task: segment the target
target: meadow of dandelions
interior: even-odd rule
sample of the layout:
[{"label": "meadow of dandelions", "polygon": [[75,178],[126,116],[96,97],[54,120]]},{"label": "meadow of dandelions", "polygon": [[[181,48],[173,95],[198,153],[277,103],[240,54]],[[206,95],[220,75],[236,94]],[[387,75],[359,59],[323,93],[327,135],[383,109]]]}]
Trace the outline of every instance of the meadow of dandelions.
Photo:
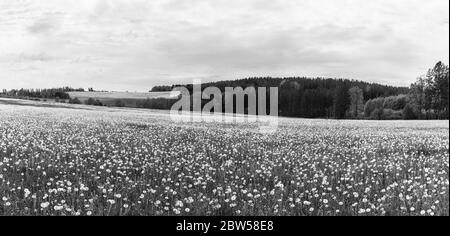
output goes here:
[{"label": "meadow of dandelions", "polygon": [[29,107],[24,106],[0,105],[0,215],[79,215],[83,216],[110,215],[229,215],[294,216],[353,215],[367,216],[398,215],[436,216],[449,214],[449,121],[341,121],[282,119],[276,134],[260,134],[256,124],[191,123],[173,123],[166,113],[137,110],[124,110],[101,108],[97,110]]}]

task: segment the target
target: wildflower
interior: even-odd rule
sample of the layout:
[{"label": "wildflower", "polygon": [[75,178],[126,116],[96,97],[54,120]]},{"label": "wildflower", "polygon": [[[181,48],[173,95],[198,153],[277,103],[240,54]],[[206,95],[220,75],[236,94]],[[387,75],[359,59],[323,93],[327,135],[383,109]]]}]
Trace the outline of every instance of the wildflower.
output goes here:
[{"label": "wildflower", "polygon": [[175,206],[179,207],[183,207],[184,205],[182,201],[176,201]]},{"label": "wildflower", "polygon": [[46,208],[51,204],[48,202],[44,202],[40,204],[41,208],[45,209]]},{"label": "wildflower", "polygon": [[31,193],[29,189],[25,188],[24,191],[24,197],[27,198]]}]

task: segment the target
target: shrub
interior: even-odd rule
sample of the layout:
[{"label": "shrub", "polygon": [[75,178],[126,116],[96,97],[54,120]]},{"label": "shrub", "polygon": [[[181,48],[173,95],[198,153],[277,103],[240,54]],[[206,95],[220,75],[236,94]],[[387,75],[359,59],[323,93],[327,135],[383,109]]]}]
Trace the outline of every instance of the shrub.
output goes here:
[{"label": "shrub", "polygon": [[403,110],[402,115],[403,115],[403,119],[407,120],[411,120],[418,119],[419,113],[411,104],[407,104]]},{"label": "shrub", "polygon": [[[377,109],[383,109],[384,102],[384,98],[377,98],[370,100],[365,104],[364,111],[364,115],[367,117],[371,117],[373,112]],[[377,111],[378,113],[381,111]]]},{"label": "shrub", "polygon": [[103,106],[103,104],[100,100],[91,98],[90,98],[84,103],[87,105],[102,106]]},{"label": "shrub", "polygon": [[383,116],[383,109],[381,108],[375,108],[371,113],[369,118],[373,120],[381,120]]},{"label": "shrub", "polygon": [[381,117],[382,120],[401,120],[403,118],[402,111],[397,111],[390,109],[383,109],[383,111]]},{"label": "shrub", "polygon": [[69,103],[72,104],[82,104],[80,100],[77,98],[73,98],[75,99],[69,99]]},{"label": "shrub", "polygon": [[104,106],[102,102],[101,101],[97,99],[97,101],[96,99],[93,105],[96,106]]},{"label": "shrub", "polygon": [[95,99],[91,98],[90,98],[84,102],[86,103],[84,104],[89,105],[94,105],[95,101],[96,103]]},{"label": "shrub", "polygon": [[398,110],[403,110],[407,103],[408,103],[408,99],[409,100],[407,95],[397,95],[399,96],[394,96],[388,97],[384,99],[383,108],[387,109]]},{"label": "shrub", "polygon": [[115,106],[118,107],[125,107],[125,103],[121,100],[116,100],[115,102]]}]

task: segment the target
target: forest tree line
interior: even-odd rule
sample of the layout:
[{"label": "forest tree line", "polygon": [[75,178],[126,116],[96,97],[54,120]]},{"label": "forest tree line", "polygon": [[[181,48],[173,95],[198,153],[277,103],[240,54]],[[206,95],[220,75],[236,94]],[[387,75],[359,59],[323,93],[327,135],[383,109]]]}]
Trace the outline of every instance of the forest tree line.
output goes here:
[{"label": "forest tree line", "polygon": [[[314,118],[355,119],[395,120],[400,119],[449,119],[449,66],[439,61],[433,68],[429,69],[426,75],[420,76],[415,83],[409,87],[397,87],[359,81],[342,79],[308,78],[303,77],[281,78],[264,77],[260,78],[249,78],[233,81],[222,81],[202,84],[202,89],[209,87],[217,87],[224,93],[226,87],[240,87],[244,88],[251,87],[279,87],[279,115],[287,117]],[[173,85],[171,86],[156,86],[150,91],[170,91],[176,87],[186,87],[192,95],[194,85]],[[202,101],[203,105],[209,101]]]},{"label": "forest tree line", "polygon": [[[279,78],[266,77],[260,78],[249,78],[233,81],[223,81],[201,84],[202,90],[208,87],[217,87],[224,93],[226,87],[240,87],[244,88],[251,87],[263,87],[267,88],[267,93],[266,97],[269,99],[270,95],[268,87],[279,87],[279,115],[287,117],[316,118],[335,118],[339,119],[350,118],[362,118],[362,111],[360,107],[364,107],[366,101],[380,97],[385,97],[396,96],[409,93],[409,88],[405,87],[397,87],[344,79],[307,78],[303,77]],[[150,91],[170,91],[177,87],[186,87],[192,95],[193,89],[193,85],[187,85],[160,86]],[[355,102],[359,102],[357,109],[359,114],[353,115],[352,106]],[[352,99],[353,92],[360,93],[362,101]],[[203,100],[202,105],[206,104],[209,100]],[[245,99],[246,106],[247,108],[247,99]],[[270,104],[269,100],[266,104]]]},{"label": "forest tree line", "polygon": [[390,97],[380,97],[368,100],[365,104],[363,116],[372,119],[449,119],[449,66],[439,61],[433,68],[429,69],[426,75],[420,76],[415,83],[412,84],[408,93]]},{"label": "forest tree line", "polygon": [[55,99],[70,99],[69,92],[82,92],[86,91],[82,88],[75,89],[70,87],[63,87],[61,88],[38,89],[15,89],[9,90],[3,89],[1,95],[8,97],[19,98],[34,98]]},{"label": "forest tree line", "polygon": [[[251,87],[267,87],[267,98],[270,99],[269,87],[279,87],[279,115],[287,117],[339,119],[377,119],[381,120],[394,119],[449,119],[449,67],[440,61],[432,68],[424,75],[419,77],[416,82],[409,87],[398,87],[345,79],[312,78],[300,77],[281,78],[261,77],[206,83],[201,85],[202,89],[209,87],[217,87],[224,93],[226,87],[240,87],[244,88]],[[26,89],[3,91],[2,96],[22,98],[44,98],[69,99],[69,103],[82,104],[77,98],[70,98],[68,92],[83,92],[85,89],[75,89],[68,87],[51,89]],[[99,100],[90,99],[84,102],[87,105],[103,106],[104,105],[121,107],[128,106],[143,108],[169,110],[177,100],[171,99],[158,98],[141,100],[132,102],[118,99],[107,104]],[[193,84],[186,85],[156,86],[150,92],[172,91],[176,87],[184,87],[193,93]],[[201,104],[205,105],[210,100],[203,100]],[[88,91],[94,91],[91,87]],[[245,100],[246,106],[249,101]]]}]

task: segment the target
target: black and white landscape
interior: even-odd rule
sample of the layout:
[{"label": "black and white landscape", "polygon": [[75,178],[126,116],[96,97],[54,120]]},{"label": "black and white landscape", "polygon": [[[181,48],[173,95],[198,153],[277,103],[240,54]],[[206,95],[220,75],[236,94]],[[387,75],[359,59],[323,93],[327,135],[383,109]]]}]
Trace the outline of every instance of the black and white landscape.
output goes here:
[{"label": "black and white landscape", "polygon": [[443,0],[312,0],[151,0],[0,0],[0,216],[329,216],[449,216],[449,0]]}]

